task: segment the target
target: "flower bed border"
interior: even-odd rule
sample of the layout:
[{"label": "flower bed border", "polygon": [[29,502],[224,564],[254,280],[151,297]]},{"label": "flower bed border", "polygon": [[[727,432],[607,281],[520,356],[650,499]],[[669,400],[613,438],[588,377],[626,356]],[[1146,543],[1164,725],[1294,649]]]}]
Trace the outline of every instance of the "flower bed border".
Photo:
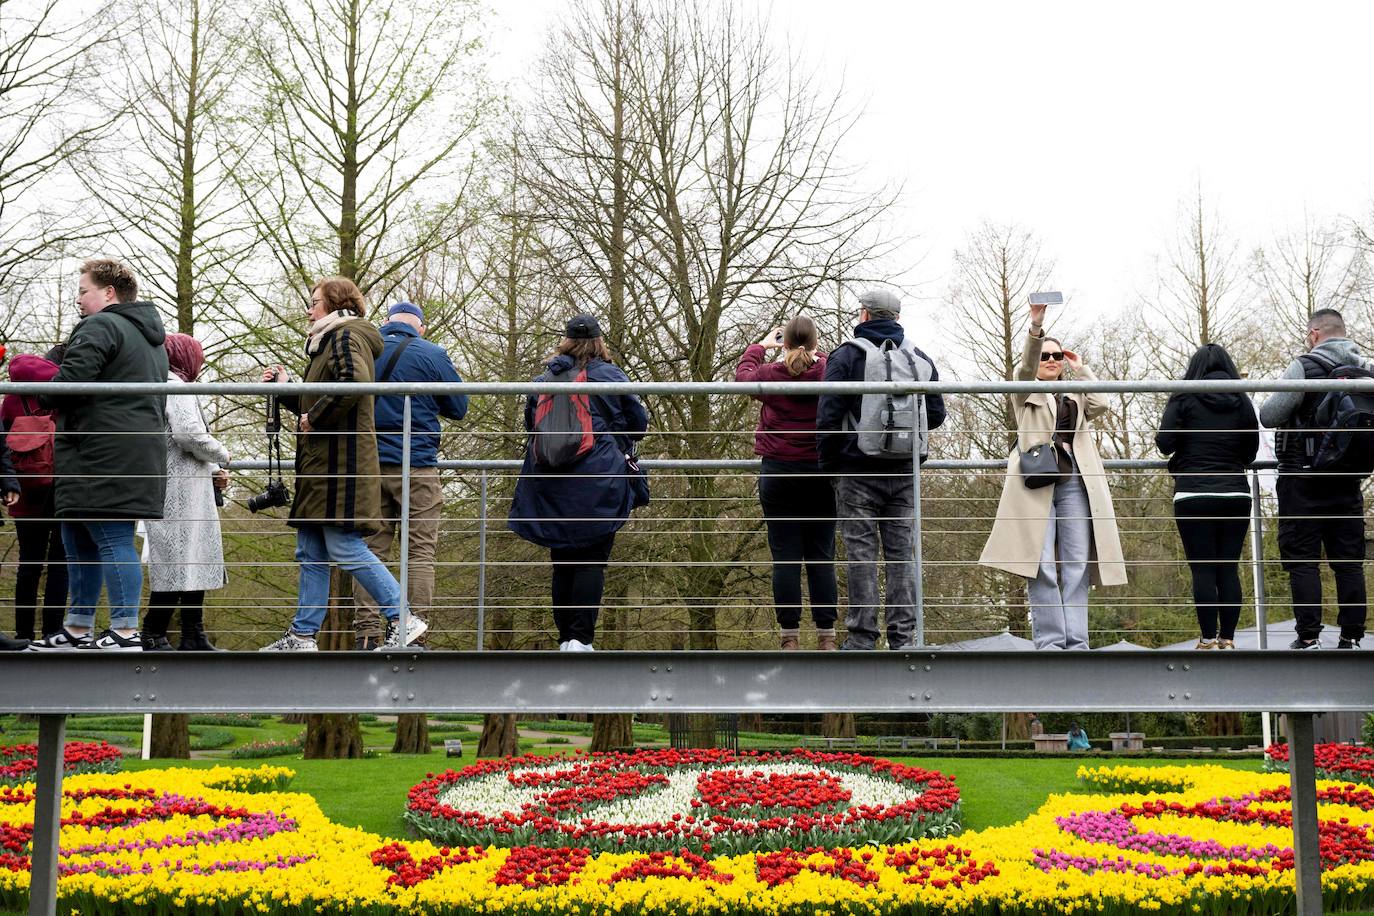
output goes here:
[{"label": "flower bed border", "polygon": [[[945,837],[959,831],[959,792],[952,779],[941,773],[852,753],[830,753],[804,750],[755,752],[712,750],[642,750],[631,753],[536,755],[482,761],[461,770],[429,775],[409,791],[404,819],[419,835],[448,846],[575,846],[597,851],[688,851],[701,854],[730,855],[746,852],[871,843],[890,844],[925,837]],[[529,768],[602,761],[642,775],[709,767],[746,767],[779,762],[803,762],[833,770],[882,777],[923,791],[919,797],[895,806],[852,807],[837,813],[790,810],[773,818],[746,822],[717,811],[699,817],[688,815],[660,823],[612,824],[589,817],[571,824],[534,809],[492,816],[457,809],[439,800],[445,791],[462,781]]]}]

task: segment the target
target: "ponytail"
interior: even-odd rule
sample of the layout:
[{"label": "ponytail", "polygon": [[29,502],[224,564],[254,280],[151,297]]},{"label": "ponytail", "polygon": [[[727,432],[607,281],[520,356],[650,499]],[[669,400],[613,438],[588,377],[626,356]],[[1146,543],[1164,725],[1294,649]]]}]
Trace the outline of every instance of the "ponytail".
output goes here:
[{"label": "ponytail", "polygon": [[786,351],[783,362],[791,376],[798,377],[808,370],[816,361],[814,353],[818,343],[817,329],[813,321],[806,316],[796,316],[785,326],[783,338]]}]

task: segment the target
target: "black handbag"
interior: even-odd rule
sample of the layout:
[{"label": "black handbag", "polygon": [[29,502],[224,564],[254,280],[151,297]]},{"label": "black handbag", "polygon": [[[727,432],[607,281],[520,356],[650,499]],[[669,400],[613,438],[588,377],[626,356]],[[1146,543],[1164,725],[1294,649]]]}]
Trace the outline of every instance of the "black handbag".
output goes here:
[{"label": "black handbag", "polygon": [[626,474],[629,482],[632,510],[648,505],[650,501],[650,492],[647,471],[640,466],[637,456],[633,450],[625,454],[626,466]]},{"label": "black handbag", "polygon": [[1036,489],[1056,484],[1063,476],[1060,466],[1057,444],[1057,434],[1049,442],[1034,446],[1029,449],[1020,450],[1020,458],[1019,467],[1023,482],[1027,488]]}]

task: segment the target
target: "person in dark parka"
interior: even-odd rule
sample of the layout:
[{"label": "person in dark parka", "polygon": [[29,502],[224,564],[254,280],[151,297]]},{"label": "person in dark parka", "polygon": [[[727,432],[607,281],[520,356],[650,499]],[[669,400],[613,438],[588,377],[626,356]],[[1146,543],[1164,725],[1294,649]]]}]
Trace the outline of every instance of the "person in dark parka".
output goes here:
[{"label": "person in dark parka", "polygon": [[[1245,470],[1255,457],[1259,446],[1258,421],[1253,403],[1245,393],[1175,393],[1166,403],[1155,444],[1169,458],[1169,470],[1175,482],[1174,515],[1191,572],[1193,593],[1201,633],[1197,650],[1234,649],[1234,636],[1241,609],[1242,594],[1238,562],[1250,521],[1251,496]],[[1185,380],[1235,380],[1241,377],[1229,353],[1219,344],[1207,344],[1198,349],[1190,360],[1184,376]]]},{"label": "person in dark parka", "polygon": [[[425,620],[410,614],[404,640],[399,631],[400,587],[392,573],[367,547],[363,537],[380,529],[379,469],[372,396],[366,394],[281,396],[281,405],[299,415],[295,464],[295,492],[288,523],[297,529],[296,560],[301,564],[297,612],[287,633],[261,651],[317,651],[315,637],[327,613],[331,562],[348,571],[371,596],[388,621],[386,638],[377,651],[407,646],[429,629]],[[353,280],[332,276],[321,281],[312,289],[306,350],[309,361],[304,382],[374,382],[376,360],[384,348],[379,331],[365,319],[366,303]],[[265,369],[262,380],[284,382],[290,379],[282,366]]]},{"label": "person in dark parka", "polygon": [[[527,447],[507,526],[520,538],[550,549],[552,566],[552,606],[562,651],[591,651],[604,584],[604,574],[616,533],[626,522],[633,507],[628,455],[647,429],[648,415],[635,395],[594,396],[590,400],[594,444],[590,451],[568,466],[550,470],[536,465],[533,450]],[[569,320],[563,338],[538,381],[553,375],[574,375],[584,367],[591,382],[627,382],[626,374],[612,364],[596,318],[583,313]],[[525,428],[533,430],[537,396],[527,398]]]},{"label": "person in dark parka", "polygon": [[[62,629],[30,645],[31,650],[97,649],[115,651],[143,651],[137,627],[143,575],[134,540],[136,521],[162,518],[166,475],[165,394],[72,396],[42,394],[39,405],[57,410],[54,456],[56,517],[61,520],[63,541],[69,564],[69,609]],[[130,267],[113,260],[90,260],[82,264],[77,300],[83,317],[72,332],[54,382],[165,382],[168,370],[164,326],[152,303],[136,301],[139,285]],[[108,594],[111,628],[93,637],[95,612],[103,588]]]}]

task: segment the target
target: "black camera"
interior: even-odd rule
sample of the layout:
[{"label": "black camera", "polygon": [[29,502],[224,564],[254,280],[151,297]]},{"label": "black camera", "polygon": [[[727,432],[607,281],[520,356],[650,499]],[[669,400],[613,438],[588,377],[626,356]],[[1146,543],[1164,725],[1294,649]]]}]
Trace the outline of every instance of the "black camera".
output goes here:
[{"label": "black camera", "polygon": [[267,414],[265,428],[268,438],[268,484],[263,492],[249,498],[246,503],[248,509],[254,513],[291,504],[292,497],[289,488],[285,485],[281,471],[282,463],[280,448],[281,417],[279,404],[276,397],[269,395],[267,399]]},{"label": "black camera", "polygon": [[246,503],[248,509],[255,513],[269,509],[289,505],[291,501],[291,493],[282,480],[270,480],[264,491],[249,498]]}]

